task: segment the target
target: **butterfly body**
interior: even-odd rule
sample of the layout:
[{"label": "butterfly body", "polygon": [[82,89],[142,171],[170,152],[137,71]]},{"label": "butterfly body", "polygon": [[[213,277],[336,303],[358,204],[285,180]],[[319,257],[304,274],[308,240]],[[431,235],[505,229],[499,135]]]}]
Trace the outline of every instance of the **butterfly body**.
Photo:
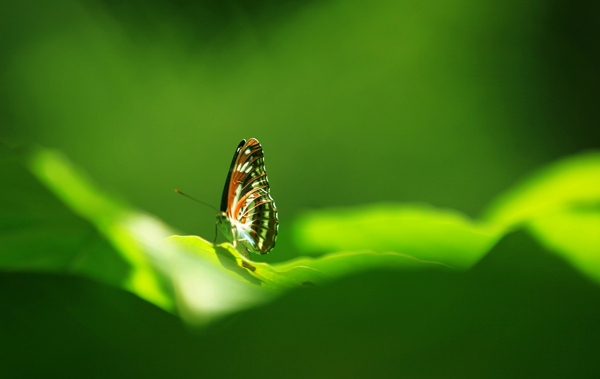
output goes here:
[{"label": "butterfly body", "polygon": [[270,189],[264,164],[264,154],[259,141],[253,138],[247,141],[243,139],[237,148],[232,161],[223,192],[220,211],[217,217],[217,225],[236,248],[239,242],[247,251],[260,254],[266,254],[272,250],[275,245],[278,229],[278,218],[276,206],[270,194]]}]

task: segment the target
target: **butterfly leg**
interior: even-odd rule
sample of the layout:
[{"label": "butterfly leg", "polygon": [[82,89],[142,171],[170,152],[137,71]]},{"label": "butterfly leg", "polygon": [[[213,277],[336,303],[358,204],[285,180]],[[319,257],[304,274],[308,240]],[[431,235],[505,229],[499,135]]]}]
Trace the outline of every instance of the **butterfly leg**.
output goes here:
[{"label": "butterfly leg", "polygon": [[217,241],[218,233],[218,220],[215,224],[215,235],[213,243],[213,246],[215,246]]}]

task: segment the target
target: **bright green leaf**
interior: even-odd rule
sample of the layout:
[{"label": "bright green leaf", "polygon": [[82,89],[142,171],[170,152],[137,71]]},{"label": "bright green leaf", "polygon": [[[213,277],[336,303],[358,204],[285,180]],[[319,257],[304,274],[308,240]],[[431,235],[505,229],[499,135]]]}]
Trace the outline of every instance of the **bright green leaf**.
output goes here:
[{"label": "bright green leaf", "polygon": [[278,270],[268,264],[253,261],[243,256],[228,243],[221,244],[214,247],[208,242],[196,236],[171,236],[166,241],[185,248],[189,252],[220,265],[222,270],[242,283],[261,286],[266,289],[279,291],[307,285],[320,284],[329,279],[328,275],[311,267],[293,266],[288,267],[284,270]]},{"label": "bright green leaf", "polygon": [[545,246],[563,256],[581,271],[600,282],[600,209],[588,208],[580,208],[571,210],[564,210],[532,220],[530,226],[533,233]]},{"label": "bright green leaf", "polygon": [[[172,300],[160,283],[161,279],[155,274],[149,258],[145,255],[143,242],[134,232],[139,231],[143,233],[143,237],[160,238],[160,233],[165,237],[171,233],[156,221],[133,211],[125,204],[115,201],[97,189],[85,175],[74,168],[65,157],[55,151],[39,149],[33,152],[30,157],[29,166],[34,175],[44,184],[75,213],[94,224],[97,229],[113,246],[130,266],[129,278],[124,284],[125,288],[137,294],[141,297],[166,309],[173,309]],[[145,224],[155,226],[152,235],[143,232],[139,226]]]},{"label": "bright green leaf", "polygon": [[[0,185],[2,212],[0,216],[0,242],[4,248],[0,258],[1,269],[71,273],[85,276],[126,289],[166,310],[177,313],[190,323],[204,324],[224,315],[250,307],[272,298],[273,291],[267,291],[260,287],[235,280],[223,270],[222,262],[217,262],[207,254],[199,256],[183,247],[166,242],[166,238],[175,232],[155,218],[132,208],[124,202],[115,200],[96,188],[90,180],[58,152],[40,149],[29,155],[28,164],[23,165],[22,160],[8,154],[2,156],[0,172],[6,180]],[[211,244],[204,242],[210,249],[215,254]]]},{"label": "bright green leaf", "polygon": [[468,268],[478,261],[496,242],[501,236],[498,230],[473,221],[455,211],[437,209],[426,205],[379,204],[347,209],[335,209],[315,211],[304,214],[296,224],[296,243],[305,252],[324,252],[370,250],[377,252],[394,252],[409,255],[420,260],[440,262],[461,269]]},{"label": "bright green leaf", "polygon": [[41,184],[22,163],[22,158],[13,153],[3,152],[0,156],[0,177],[4,178],[0,183],[0,243],[2,254],[0,254],[0,267],[5,270],[40,271],[82,274],[112,285],[124,286],[131,273],[131,266],[98,232],[91,223],[75,215],[50,191]]},{"label": "bright green leaf", "polygon": [[449,267],[438,263],[420,261],[412,257],[395,253],[378,254],[371,252],[359,252],[335,253],[316,258],[304,257],[287,262],[271,265],[250,260],[239,253],[228,242],[214,247],[208,242],[196,236],[172,236],[165,241],[176,245],[195,255],[211,261],[220,267],[220,271],[242,284],[254,286],[258,285],[274,294],[297,287],[317,285],[342,276],[376,268],[382,268],[406,270],[435,269],[449,269]]},{"label": "bright green leaf", "polygon": [[504,229],[516,226],[521,223],[560,211],[576,207],[593,205],[600,203],[600,153],[594,152],[567,158],[541,170],[510,190],[501,195],[493,204],[487,213],[486,220]]},{"label": "bright green leaf", "polygon": [[542,244],[564,257],[580,270],[600,281],[600,198],[600,152],[579,155],[562,160],[540,171],[505,193],[496,200],[487,215],[488,221],[506,229],[521,226],[529,227]]},{"label": "bright green leaf", "polygon": [[303,257],[287,262],[272,265],[276,270],[285,271],[303,267],[313,269],[326,274],[330,278],[338,278],[346,275],[374,269],[392,269],[408,271],[428,269],[451,269],[451,267],[435,262],[421,261],[411,256],[395,253],[377,253],[365,251],[367,252],[353,252],[333,253],[324,255],[317,258],[309,257]]}]

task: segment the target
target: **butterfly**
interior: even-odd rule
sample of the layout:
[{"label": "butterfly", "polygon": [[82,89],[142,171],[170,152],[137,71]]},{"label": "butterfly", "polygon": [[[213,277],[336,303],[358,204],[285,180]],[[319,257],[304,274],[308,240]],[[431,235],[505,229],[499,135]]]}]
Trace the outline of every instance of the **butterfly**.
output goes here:
[{"label": "butterfly", "polygon": [[277,208],[273,199],[270,194],[270,188],[265,168],[263,150],[258,140],[253,138],[240,142],[235,152],[226,180],[221,201],[220,211],[217,215],[217,225],[235,247],[239,244],[248,251],[260,254],[267,254],[274,248],[278,232],[279,225]]}]

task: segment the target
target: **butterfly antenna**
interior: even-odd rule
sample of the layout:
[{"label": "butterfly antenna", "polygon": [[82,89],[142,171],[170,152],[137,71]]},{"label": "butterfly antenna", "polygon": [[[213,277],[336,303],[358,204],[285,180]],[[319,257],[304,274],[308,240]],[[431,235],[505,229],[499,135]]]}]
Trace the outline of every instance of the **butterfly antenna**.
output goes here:
[{"label": "butterfly antenna", "polygon": [[177,189],[175,189],[175,192],[184,196],[199,203],[203,204],[219,212],[219,210],[209,204],[206,203],[196,199],[182,192]]}]

